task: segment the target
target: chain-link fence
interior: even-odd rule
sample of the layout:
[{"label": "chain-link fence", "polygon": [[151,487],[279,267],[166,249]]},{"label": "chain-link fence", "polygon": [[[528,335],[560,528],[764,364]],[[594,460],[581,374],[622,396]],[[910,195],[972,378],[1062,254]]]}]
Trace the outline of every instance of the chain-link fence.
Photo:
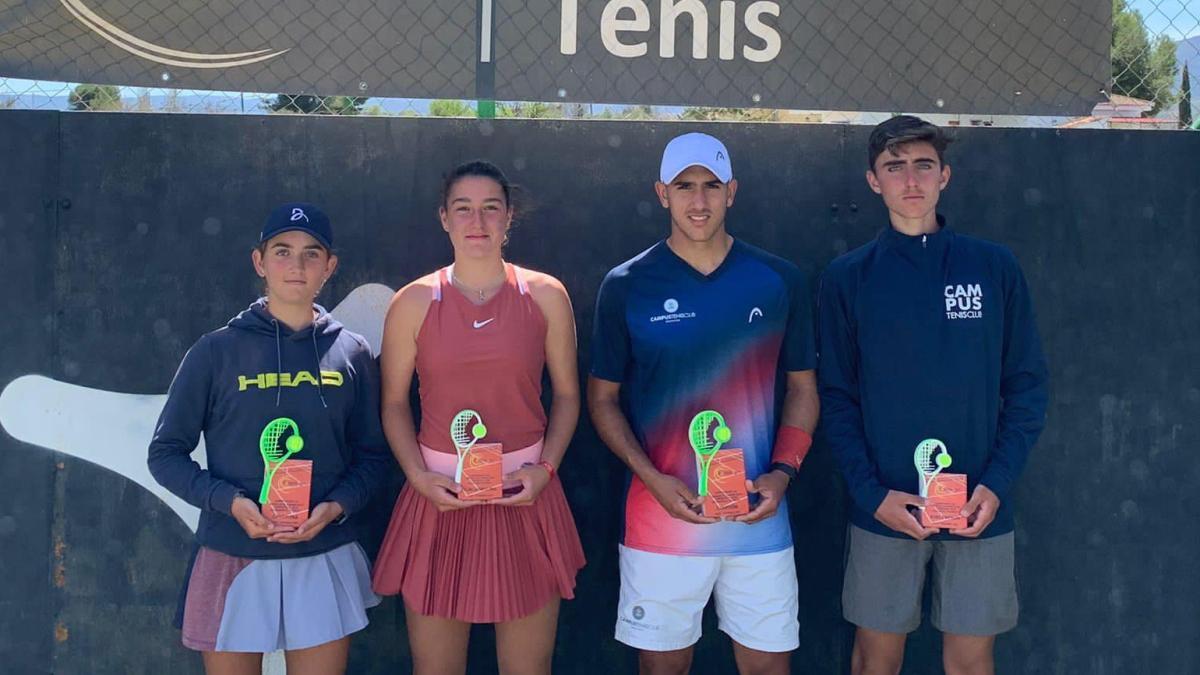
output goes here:
[{"label": "chain-link fence", "polygon": [[[918,112],[947,125],[1175,129],[1200,125],[1200,95],[1191,97],[1192,80],[1200,76],[1200,0],[1112,0],[1107,80],[1091,94],[1093,110],[1055,111],[1056,87],[1078,87],[1086,54],[1051,50],[1054,41],[1066,43],[1100,25],[1088,15],[1070,15],[1075,24],[1062,26],[1066,10],[1029,10],[1037,0],[996,0],[991,11],[938,0],[912,3],[926,14],[901,13],[887,0],[856,0],[853,11],[811,12],[798,21],[751,15],[754,5],[675,0],[674,31],[645,23],[667,22],[667,16],[643,16],[641,10],[659,3],[625,0],[605,4],[601,21],[622,22],[627,32],[608,31],[599,42],[606,51],[642,50],[658,60],[617,59],[618,68],[599,58],[574,63],[569,57],[587,49],[585,32],[605,31],[576,0],[559,0],[548,13],[536,2],[481,3],[482,15],[470,3],[404,2],[386,5],[353,0],[337,12],[300,13],[279,3],[214,0],[206,4],[168,5],[154,11],[138,0],[63,0],[43,3],[37,16],[5,21],[28,3],[0,0],[0,69],[17,55],[31,65],[21,73],[38,72],[45,51],[37,41],[58,30],[71,67],[117,85],[0,77],[0,109],[256,114],[675,120],[871,124],[897,112]],[[784,30],[784,40],[823,43],[826,54],[807,46],[810,70],[730,78],[729,62],[763,57]],[[918,89],[913,70],[929,77],[940,72],[946,93],[923,105],[907,91]],[[814,92],[815,100],[843,102],[842,110],[795,110],[781,104],[809,100],[804,91],[837,88],[832,98]],[[1010,31],[991,32],[976,25],[1008,22],[1019,27],[1050,23],[1037,42]],[[654,88],[655,103],[698,98],[689,93],[701,90],[730,106],[648,105],[646,95]],[[189,51],[169,49],[137,35],[186,35]],[[1004,68],[1022,73],[1031,91],[1005,91]],[[292,91],[329,91],[328,95],[305,93],[249,93],[279,83],[296,83]],[[1032,115],[1022,112],[1022,94],[1050,102]],[[957,29],[950,40],[928,32],[928,25],[950,25]],[[541,101],[492,101],[496,93],[515,92]],[[619,103],[578,103],[589,92],[598,92]],[[693,29],[704,16],[686,12],[708,6],[708,31]],[[321,42],[322,49],[297,54],[300,39]],[[867,60],[846,55],[865,44],[874,50]],[[1005,67],[999,54],[1018,54],[1024,62]],[[437,98],[443,91],[462,95],[470,90],[479,98]],[[234,83],[249,91],[215,91],[211,87]],[[897,103],[889,108],[872,104],[882,100]],[[844,5],[827,1],[816,10]],[[122,16],[120,27],[104,17]],[[506,58],[493,58],[502,46]]]}]

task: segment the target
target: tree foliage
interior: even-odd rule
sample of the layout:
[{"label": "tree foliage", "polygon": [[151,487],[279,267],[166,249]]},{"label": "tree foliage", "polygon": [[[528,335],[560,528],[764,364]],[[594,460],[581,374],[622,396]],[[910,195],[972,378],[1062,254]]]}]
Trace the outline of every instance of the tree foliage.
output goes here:
[{"label": "tree foliage", "polygon": [[1160,111],[1174,100],[1171,90],[1177,68],[1175,45],[1167,36],[1161,35],[1151,41],[1142,16],[1138,11],[1130,8],[1126,0],[1113,0],[1113,28],[1111,48],[1111,61],[1114,93],[1133,97],[1153,102],[1152,115]]},{"label": "tree foliage", "polygon": [[114,111],[123,109],[119,87],[111,85],[81,84],[76,86],[69,96],[68,103],[70,109],[78,111]]},{"label": "tree foliage", "polygon": [[657,119],[658,116],[653,106],[649,105],[632,105],[621,108],[606,107],[592,117],[597,119],[610,120],[640,121]]},{"label": "tree foliage", "polygon": [[510,103],[497,103],[497,117],[506,118],[541,119],[561,119],[564,115],[563,105],[556,103],[534,102],[514,102]]},{"label": "tree foliage", "polygon": [[436,117],[476,117],[476,112],[474,107],[465,101],[459,100],[435,100],[430,102],[429,111],[429,115]]},{"label": "tree foliage", "polygon": [[331,96],[321,96],[305,94],[279,94],[272,100],[265,102],[265,107],[272,112],[323,115],[358,115],[369,97]]},{"label": "tree foliage", "polygon": [[680,116],[684,120],[709,121],[747,121],[760,122],[779,121],[779,111],[770,109],[718,107],[690,107],[684,109]]}]

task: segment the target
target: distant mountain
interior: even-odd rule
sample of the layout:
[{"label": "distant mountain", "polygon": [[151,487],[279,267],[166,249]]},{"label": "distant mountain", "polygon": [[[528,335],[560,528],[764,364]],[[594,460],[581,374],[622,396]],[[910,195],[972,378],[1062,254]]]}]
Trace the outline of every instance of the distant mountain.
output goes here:
[{"label": "distant mountain", "polygon": [[[197,113],[235,113],[264,114],[268,111],[263,103],[274,99],[274,95],[247,93],[244,97],[224,92],[211,92],[187,91],[174,96],[158,93],[150,95],[144,99],[145,111],[151,112],[178,111]],[[62,91],[55,94],[38,93],[37,91],[17,92],[0,88],[0,108],[11,107],[19,109],[67,110],[69,95],[66,89],[58,88]],[[389,98],[370,98],[364,107],[368,108],[378,105],[384,113],[397,115],[408,113],[427,115],[429,110],[429,100]],[[122,93],[122,102],[127,108],[137,110],[139,102],[136,90],[124,89]],[[47,86],[40,91],[56,91],[51,87]]]},{"label": "distant mountain", "polygon": [[[241,98],[224,95],[218,96],[201,95],[181,95],[173,98],[165,95],[151,95],[144,101],[148,111],[162,111],[171,103],[175,109],[192,112],[241,112]],[[12,101],[12,107],[19,109],[50,110],[67,110],[69,106],[69,95],[65,93],[54,95],[35,93],[10,93],[0,91],[0,101]],[[246,96],[246,112],[257,112],[259,107],[259,98]],[[123,96],[122,102],[132,108],[137,102],[136,96]]]}]

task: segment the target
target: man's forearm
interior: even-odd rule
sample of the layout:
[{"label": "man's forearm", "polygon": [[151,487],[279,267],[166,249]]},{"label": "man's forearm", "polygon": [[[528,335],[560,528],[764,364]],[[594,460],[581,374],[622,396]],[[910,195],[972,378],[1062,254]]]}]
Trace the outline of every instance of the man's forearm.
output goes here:
[{"label": "man's forearm", "polygon": [[814,371],[803,371],[789,372],[787,376],[787,388],[780,415],[781,423],[776,436],[771,458],[772,466],[790,477],[800,468],[812,444],[812,435],[819,413],[819,400]]},{"label": "man's forearm", "polygon": [[797,427],[802,429],[811,435],[815,430],[819,416],[820,403],[815,378],[810,382],[796,384],[789,383],[782,406],[781,421],[782,425]]},{"label": "man's forearm", "polygon": [[589,410],[593,424],[600,438],[613,453],[619,458],[640,478],[644,481],[649,477],[658,472],[638,442],[617,402],[610,400],[595,400],[589,399]]}]

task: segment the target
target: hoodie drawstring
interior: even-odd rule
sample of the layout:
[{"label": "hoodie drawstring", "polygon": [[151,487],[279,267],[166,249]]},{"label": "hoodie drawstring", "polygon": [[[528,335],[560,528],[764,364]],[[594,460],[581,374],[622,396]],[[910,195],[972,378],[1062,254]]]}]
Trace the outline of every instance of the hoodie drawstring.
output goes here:
[{"label": "hoodie drawstring", "polygon": [[329,408],[323,395],[322,378],[322,374],[320,366],[320,357],[317,343],[316,332],[316,326],[314,325],[311,331],[314,356],[316,363],[316,377],[319,396],[324,408]]},{"label": "hoodie drawstring", "polygon": [[276,380],[277,384],[276,389],[277,394],[275,406],[279,407],[281,398],[282,384],[282,369],[281,346],[279,327],[277,320],[272,319],[272,323],[275,329],[275,337],[277,352],[277,363]]},{"label": "hoodie drawstring", "polygon": [[[276,375],[276,407],[278,408],[281,402],[281,396],[283,385],[282,348],[279,323],[278,319],[270,318],[271,323],[274,328],[277,360]],[[320,355],[316,338],[317,327],[315,323],[311,328],[313,352],[316,365],[316,380],[319,397],[324,408],[328,409],[328,404],[323,394],[322,377],[320,366]]]}]

